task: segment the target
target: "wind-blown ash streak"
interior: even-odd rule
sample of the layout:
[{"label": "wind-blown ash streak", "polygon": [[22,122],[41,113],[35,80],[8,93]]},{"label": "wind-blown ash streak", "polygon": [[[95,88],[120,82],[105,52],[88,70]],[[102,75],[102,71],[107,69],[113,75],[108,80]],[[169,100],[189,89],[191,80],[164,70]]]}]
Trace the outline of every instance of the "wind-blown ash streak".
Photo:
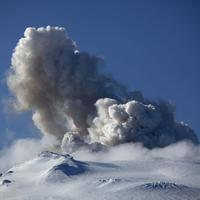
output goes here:
[{"label": "wind-blown ash streak", "polygon": [[[96,142],[105,145],[115,145],[127,142],[142,142],[146,147],[164,146],[183,139],[188,139],[196,143],[198,142],[197,138],[193,131],[187,126],[183,124],[175,122],[174,115],[174,107],[165,102],[155,102],[144,99],[140,92],[127,92],[126,88],[109,76],[99,73],[100,63],[101,59],[83,52],[79,52],[75,42],[68,37],[64,28],[47,26],[46,28],[28,28],[25,30],[24,37],[20,39],[12,55],[12,66],[7,80],[10,90],[16,97],[14,104],[19,111],[31,110],[33,113],[33,120],[35,124],[41,131],[45,135],[51,134],[62,140],[63,136],[69,132],[71,140],[75,137],[78,142],[89,143]],[[64,142],[70,142],[65,136]]]}]

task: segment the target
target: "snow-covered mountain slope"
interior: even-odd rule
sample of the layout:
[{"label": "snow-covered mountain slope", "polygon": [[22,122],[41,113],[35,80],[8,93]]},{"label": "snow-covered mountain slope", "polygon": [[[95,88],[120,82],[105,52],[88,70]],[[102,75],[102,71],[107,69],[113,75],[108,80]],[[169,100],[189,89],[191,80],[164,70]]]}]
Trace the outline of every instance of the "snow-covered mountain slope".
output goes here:
[{"label": "snow-covered mountain slope", "polygon": [[41,200],[45,199],[52,200],[81,200],[98,200],[102,199],[115,200],[141,200],[145,199],[156,200],[174,199],[187,200],[200,200],[200,162],[188,162],[182,159],[177,160],[161,159],[155,158],[142,160],[102,162],[91,162],[78,161],[74,159],[69,155],[62,155],[46,151],[41,153],[34,159],[14,167],[1,175],[0,180],[0,200]]}]

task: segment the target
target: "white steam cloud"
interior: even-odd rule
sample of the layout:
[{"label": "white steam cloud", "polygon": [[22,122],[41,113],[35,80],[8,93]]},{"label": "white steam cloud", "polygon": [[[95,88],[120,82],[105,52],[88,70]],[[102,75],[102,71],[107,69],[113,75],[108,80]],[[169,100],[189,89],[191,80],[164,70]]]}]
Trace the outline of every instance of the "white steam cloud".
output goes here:
[{"label": "white steam cloud", "polygon": [[28,28],[25,30],[24,37],[20,39],[16,47],[12,56],[12,65],[7,80],[9,88],[15,97],[14,104],[19,111],[31,110],[33,113],[33,120],[35,124],[41,131],[45,135],[54,135],[59,141],[63,140],[62,147],[64,151],[74,151],[74,149],[86,146],[91,146],[95,148],[102,148],[102,146],[111,146],[129,142],[139,142],[148,148],[163,147],[181,140],[189,140],[195,143],[199,143],[192,129],[185,124],[176,122],[174,118],[175,107],[166,102],[156,102],[144,99],[140,92],[128,92],[124,87],[109,76],[100,73],[99,70],[101,60],[97,57],[85,53],[79,52],[75,43],[68,37],[64,28],[47,26],[46,28]]},{"label": "white steam cloud", "polygon": [[29,138],[23,139],[16,139],[11,145],[0,150],[0,172],[3,172],[12,167],[23,162],[31,159],[37,156],[41,151],[48,150],[54,150],[55,146],[57,146],[59,144],[57,140],[53,137],[55,136],[47,136],[49,137],[44,137],[41,139]]}]

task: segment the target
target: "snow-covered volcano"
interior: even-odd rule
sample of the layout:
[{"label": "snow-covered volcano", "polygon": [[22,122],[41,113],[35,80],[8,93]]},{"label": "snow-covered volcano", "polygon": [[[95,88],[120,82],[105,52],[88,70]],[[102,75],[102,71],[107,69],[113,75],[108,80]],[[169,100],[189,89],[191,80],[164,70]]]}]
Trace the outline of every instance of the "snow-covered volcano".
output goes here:
[{"label": "snow-covered volcano", "polygon": [[154,200],[163,199],[200,200],[200,162],[187,162],[187,160],[182,159],[178,160],[162,159],[155,158],[149,159],[126,161],[94,162],[88,161],[78,161],[69,155],[63,155],[46,151],[41,153],[34,159],[16,166],[1,174],[0,181],[0,199],[7,200],[29,200],[52,199],[59,200],[63,199],[92,200],[99,199],[120,200],[118,199],[129,200],[133,199],[136,200],[150,199]]},{"label": "snow-covered volcano", "polygon": [[[139,91],[131,91],[113,78],[102,71],[102,59],[85,52],[81,52],[76,44],[67,34],[65,28],[48,26],[38,28],[28,27],[14,49],[12,56],[11,66],[7,78],[7,84],[13,96],[10,102],[18,112],[31,111],[33,122],[43,135],[40,139],[25,138],[14,141],[12,145],[0,154],[0,170],[10,169],[0,174],[0,200],[38,200],[43,199],[54,200],[102,200],[140,200],[144,199],[157,200],[162,199],[200,200],[200,148],[198,139],[194,131],[186,123],[176,121],[175,106],[167,101],[153,100],[147,98]],[[36,156],[41,151],[50,149],[57,152],[69,153],[64,155],[47,151],[43,152]]]}]

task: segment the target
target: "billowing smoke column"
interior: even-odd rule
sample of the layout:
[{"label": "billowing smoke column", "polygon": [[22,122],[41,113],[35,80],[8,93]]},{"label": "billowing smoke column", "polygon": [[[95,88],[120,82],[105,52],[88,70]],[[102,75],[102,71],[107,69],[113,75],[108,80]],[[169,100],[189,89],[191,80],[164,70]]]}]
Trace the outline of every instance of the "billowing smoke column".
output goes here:
[{"label": "billowing smoke column", "polygon": [[115,145],[127,142],[141,142],[147,147],[151,148],[159,146],[164,146],[187,138],[197,144],[197,137],[189,127],[181,123],[174,122],[174,107],[168,103],[164,102],[154,102],[144,99],[140,92],[127,92],[124,87],[109,76],[100,73],[99,70],[101,59],[90,55],[86,53],[79,52],[76,45],[67,35],[64,28],[47,26],[46,28],[28,28],[25,30],[24,37],[20,39],[16,47],[12,56],[12,66],[7,80],[9,88],[16,97],[14,104],[19,111],[31,110],[33,113],[33,120],[35,124],[41,131],[45,135],[51,134],[63,141],[62,147],[69,146],[84,146],[92,143],[106,145]]},{"label": "billowing smoke column", "polygon": [[88,122],[94,113],[95,109],[94,104],[96,100],[102,97],[109,97],[116,98],[117,91],[122,92],[122,87],[108,76],[100,75],[98,73],[98,64],[100,60],[99,58],[91,56],[86,53],[82,53],[78,52],[76,45],[71,39],[66,36],[65,28],[53,27],[48,27],[46,28],[27,28],[24,34],[24,37],[20,39],[12,57],[12,67],[11,72],[8,78],[8,84],[10,89],[17,97],[16,107],[20,110],[31,110],[34,112],[33,116],[33,120],[37,127],[45,134],[52,134],[61,139],[66,132],[70,130],[78,130],[83,135],[87,135]]}]

